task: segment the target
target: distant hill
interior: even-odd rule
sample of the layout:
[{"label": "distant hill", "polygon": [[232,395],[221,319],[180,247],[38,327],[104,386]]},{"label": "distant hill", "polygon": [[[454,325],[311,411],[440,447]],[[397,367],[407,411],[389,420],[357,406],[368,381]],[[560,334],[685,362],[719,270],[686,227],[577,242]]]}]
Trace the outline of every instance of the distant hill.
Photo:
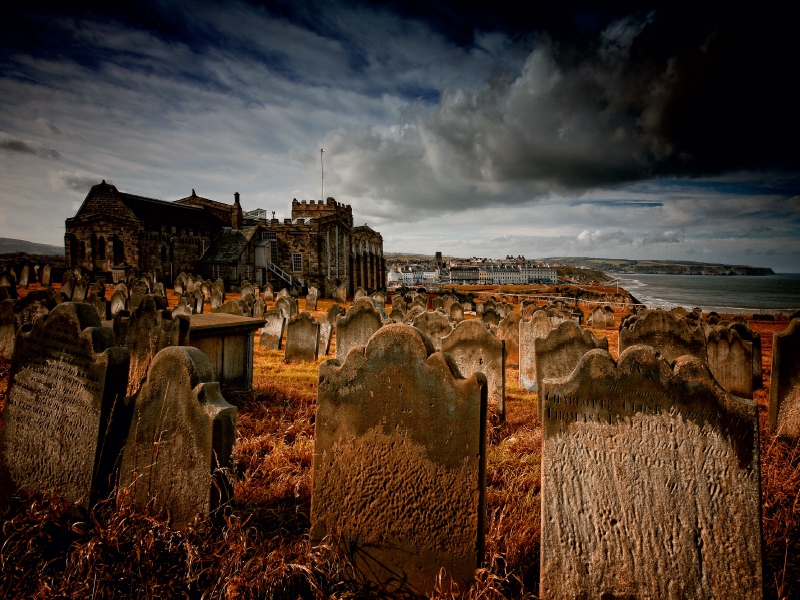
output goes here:
[{"label": "distant hill", "polygon": [[773,269],[769,268],[754,267],[745,265],[707,263],[688,261],[615,259],[601,258],[573,257],[554,257],[543,259],[548,262],[560,262],[565,264],[603,271],[624,274],[672,274],[695,275],[742,275],[753,276],[774,275]]},{"label": "distant hill", "polygon": [[20,252],[28,254],[51,255],[64,255],[64,247],[37,243],[23,240],[8,238],[0,238],[0,254],[16,253]]}]

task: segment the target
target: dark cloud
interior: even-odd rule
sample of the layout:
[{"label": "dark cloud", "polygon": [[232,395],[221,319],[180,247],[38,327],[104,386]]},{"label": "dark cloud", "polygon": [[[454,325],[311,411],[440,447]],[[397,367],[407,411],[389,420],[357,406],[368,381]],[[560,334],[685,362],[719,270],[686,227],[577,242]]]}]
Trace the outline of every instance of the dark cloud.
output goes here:
[{"label": "dark cloud", "polygon": [[0,150],[12,153],[24,154],[28,154],[47,159],[61,159],[61,154],[55,150],[34,142],[27,142],[16,138],[4,132],[0,132]]},{"label": "dark cloud", "polygon": [[[73,191],[85,194],[89,191],[91,187],[101,182],[102,178],[96,176],[74,173],[70,173],[60,172],[59,176],[65,187]],[[113,182],[108,178],[106,183],[113,184]]]},{"label": "dark cloud", "polygon": [[761,236],[770,232],[773,231],[772,227],[762,226],[756,226],[745,232],[741,234],[740,238],[749,238]]}]

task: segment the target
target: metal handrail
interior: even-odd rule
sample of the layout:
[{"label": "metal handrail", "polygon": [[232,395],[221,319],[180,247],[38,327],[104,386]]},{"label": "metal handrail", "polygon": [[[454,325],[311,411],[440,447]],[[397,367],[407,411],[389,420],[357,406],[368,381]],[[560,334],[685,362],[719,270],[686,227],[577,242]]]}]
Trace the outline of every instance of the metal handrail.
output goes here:
[{"label": "metal handrail", "polygon": [[279,267],[270,261],[267,261],[267,268],[277,275],[291,286],[293,282],[292,276],[284,271]]}]

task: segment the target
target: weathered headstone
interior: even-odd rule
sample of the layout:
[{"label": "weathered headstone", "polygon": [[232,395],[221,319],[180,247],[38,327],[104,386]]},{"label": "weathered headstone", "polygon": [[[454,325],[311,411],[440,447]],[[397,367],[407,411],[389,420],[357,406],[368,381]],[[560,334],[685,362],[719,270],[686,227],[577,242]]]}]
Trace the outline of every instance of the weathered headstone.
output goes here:
[{"label": "weathered headstone", "polygon": [[541,310],[536,310],[529,321],[521,321],[519,327],[519,370],[520,386],[526,390],[537,391],[536,368],[536,359],[534,343],[534,339],[547,337],[553,327],[549,317]]},{"label": "weathered headstone", "polygon": [[130,292],[130,296],[128,304],[130,311],[134,311],[148,294],[147,286],[142,284],[136,284],[131,288]]},{"label": "weathered headstone", "polygon": [[418,304],[412,304],[408,312],[403,316],[402,323],[413,323],[413,320],[419,316],[428,312],[423,307]]},{"label": "weathered headstone", "polygon": [[367,295],[365,290],[361,287],[359,287],[355,290],[354,297],[354,301]]},{"label": "weathered headstone", "polygon": [[389,319],[394,323],[402,323],[405,315],[398,309],[393,309],[389,315]]},{"label": "weathered headstone", "polygon": [[278,293],[276,297],[276,302],[278,298],[285,297],[287,298],[291,296],[290,295],[289,291],[284,286]]},{"label": "weathered headstone", "polygon": [[669,312],[659,309],[637,318],[629,327],[619,329],[619,349],[620,353],[628,347],[641,344],[653,347],[666,357],[670,363],[680,356],[689,355],[694,356],[703,362],[707,361],[705,337],[702,327],[691,327],[687,321]]},{"label": "weathered headstone", "polygon": [[444,313],[437,311],[426,311],[413,319],[413,326],[419,329],[429,337],[433,344],[435,352],[442,352],[441,339],[451,333],[454,328],[450,320]]},{"label": "weathered headstone", "polygon": [[477,374],[464,381],[447,357],[433,352],[433,348],[415,328],[391,324],[374,335],[365,348],[352,352],[344,364],[326,360],[320,367],[315,432],[311,521],[311,538],[316,543],[331,534],[353,564],[358,578],[376,584],[383,595],[431,595],[441,568],[446,570],[445,587],[453,581],[466,591],[483,557],[485,528],[486,378]]},{"label": "weathered headstone", "polygon": [[484,310],[481,318],[484,323],[495,326],[499,325],[500,319],[501,319],[498,313],[490,306],[484,306]]},{"label": "weathered headstone", "polygon": [[181,272],[176,278],[173,283],[173,288],[174,294],[178,296],[182,296],[184,292],[186,280],[186,276],[184,272]]},{"label": "weathered headstone", "polygon": [[345,315],[341,315],[337,317],[335,329],[336,337],[336,359],[343,363],[348,353],[352,348],[365,346],[374,333],[383,326],[383,320],[380,312],[373,302],[371,298],[358,298],[351,306]]},{"label": "weathered headstone", "polygon": [[569,375],[577,365],[584,354],[594,349],[608,350],[608,341],[606,337],[596,338],[589,329],[584,329],[572,320],[566,320],[550,331],[545,338],[534,338],[534,347],[536,370],[537,390],[539,390],[539,415],[541,420],[544,397],[541,392],[542,380],[563,377]]},{"label": "weathered headstone", "polygon": [[[206,280],[202,281],[196,282],[195,286],[195,290],[199,289],[203,296],[205,302],[211,302],[211,300],[213,289],[213,284],[209,281]],[[223,301],[224,299],[224,285],[223,287]]]},{"label": "weathered headstone", "polygon": [[305,307],[307,311],[312,310],[314,311],[317,310],[318,292],[317,288],[312,286],[308,290],[305,301]]},{"label": "weathered headstone", "polygon": [[113,331],[100,327],[100,321],[94,307],[83,303],[61,303],[45,317],[35,322],[30,332],[18,334],[9,380],[9,389],[0,442],[0,495],[19,489],[35,492],[45,489],[58,492],[66,502],[86,508],[98,497],[105,497],[113,486],[109,482],[130,421],[130,414],[125,405],[124,399],[128,368],[128,350],[116,347]]},{"label": "weathered headstone", "polygon": [[128,306],[128,300],[126,296],[123,291],[117,289],[112,295],[110,302],[110,314],[113,319],[114,314],[115,315],[121,311],[127,310]]},{"label": "weathered headstone", "polygon": [[742,340],[752,343],[753,361],[753,390],[761,389],[763,386],[763,375],[762,354],[761,337],[760,333],[752,331],[747,324],[737,321],[728,326],[729,328],[736,331]]},{"label": "weathered headstone", "polygon": [[71,300],[73,294],[74,280],[74,275],[68,271],[63,274],[59,290],[65,300]]},{"label": "weathered headstone", "polygon": [[173,318],[179,315],[182,315],[188,318],[190,318],[192,314],[192,309],[187,303],[185,297],[181,297],[178,303],[172,310]]},{"label": "weathered headstone", "polygon": [[274,302],[274,296],[273,289],[272,285],[268,282],[266,282],[263,287],[263,291],[262,296],[265,302]]},{"label": "weathered headstone", "polygon": [[318,351],[318,356],[325,356],[329,354],[333,327],[326,317],[323,316],[316,320],[320,328]]},{"label": "weathered headstone", "polygon": [[281,349],[282,345],[282,340],[286,322],[286,318],[278,307],[272,307],[264,313],[265,324],[262,330],[260,341],[260,345],[268,349],[275,350]]},{"label": "weathered headstone", "polygon": [[195,314],[203,314],[205,309],[205,298],[202,292],[198,291],[193,295],[194,311]]},{"label": "weathered headstone", "polygon": [[544,599],[579,598],[763,598],[758,417],[756,403],[726,393],[712,378],[705,365],[691,355],[678,358],[673,367],[651,347],[637,346],[624,351],[617,366],[606,351],[594,350],[585,355],[568,379],[545,380],[539,392],[545,400],[543,421],[540,597]]},{"label": "weathered headstone", "polygon": [[266,309],[264,300],[259,297],[255,302],[253,306],[253,312],[252,316],[259,319],[263,318],[264,313]]},{"label": "weathered headstone", "polygon": [[43,287],[48,287],[51,283],[51,267],[48,263],[42,267],[40,280]]},{"label": "weathered headstone", "polygon": [[89,285],[88,279],[82,277],[76,280],[74,284],[73,293],[71,299],[74,302],[83,302],[86,298],[87,292]]},{"label": "weathered headstone", "polygon": [[98,317],[102,320],[107,320],[107,308],[106,301],[99,297],[96,292],[91,291],[85,300],[85,302],[92,305],[98,314]]},{"label": "weathered headstone", "polygon": [[451,318],[456,324],[461,322],[464,318],[464,310],[461,303],[455,301],[450,304],[449,309],[449,313]]},{"label": "weathered headstone", "polygon": [[386,303],[386,298],[385,293],[377,291],[379,292],[374,292],[371,296],[373,300],[374,300],[383,307],[385,307]]},{"label": "weathered headstone", "polygon": [[212,312],[219,310],[224,303],[224,292],[217,287],[215,285],[212,289],[210,302]]},{"label": "weathered headstone", "polygon": [[444,301],[441,297],[437,297],[432,300],[432,305],[434,312],[438,309],[443,309],[444,307]]},{"label": "weathered headstone", "polygon": [[279,296],[274,306],[279,309],[284,314],[284,318],[287,320],[294,315],[291,305],[291,297],[287,296]]},{"label": "weathered headstone", "polygon": [[240,303],[245,316],[252,317],[255,300],[254,295],[250,293],[242,296]]},{"label": "weathered headstone", "polygon": [[242,282],[240,294],[243,299],[247,294],[255,296],[255,290],[251,283],[246,280]]},{"label": "weathered headstone", "polygon": [[347,301],[347,289],[345,285],[340,285],[335,288],[333,299],[336,303],[345,304]]},{"label": "weathered headstone", "polygon": [[171,346],[183,346],[188,344],[190,320],[180,315],[173,317],[172,313],[159,311],[151,295],[146,295],[136,310],[129,312],[123,311],[116,314],[113,323],[113,330],[118,345],[128,349],[130,356],[130,365],[128,379],[127,396],[133,396],[138,392],[146,377],[148,369],[155,355],[164,348]]},{"label": "weathered headstone", "polygon": [[16,317],[14,309],[16,301],[10,298],[0,301],[0,354],[7,360],[13,359],[16,333]]},{"label": "weathered headstone", "polygon": [[335,303],[334,303],[328,311],[327,314],[327,320],[335,331],[336,321],[336,317],[341,314],[342,315],[346,314],[346,312],[342,307]]},{"label": "weathered headstone", "polygon": [[787,328],[782,331],[773,334],[772,360],[770,391],[769,424],[771,431],[782,437],[794,442],[800,439],[800,319],[791,319]]},{"label": "weathered headstone", "polygon": [[487,329],[485,324],[478,320],[464,320],[446,337],[442,338],[442,351],[451,355],[455,361],[462,376],[467,377],[474,373],[482,373],[487,377],[488,385],[488,397],[489,405],[494,407],[501,419],[505,419],[505,365],[506,361],[505,342],[493,334]]},{"label": "weathered headstone", "polygon": [[602,307],[597,306],[592,310],[590,318],[591,322],[590,327],[597,329],[606,329],[606,314]]},{"label": "weathered headstone", "polygon": [[507,364],[518,365],[520,360],[519,355],[519,326],[521,319],[521,314],[511,309],[500,322],[498,326],[497,333],[499,338],[505,340],[506,354],[506,358]]},{"label": "weathered headstone", "polygon": [[287,322],[286,333],[285,360],[291,360],[316,361],[318,356],[318,352],[320,332],[320,326],[314,319],[310,313],[304,311],[293,317]]},{"label": "weathered headstone", "polygon": [[211,296],[214,292],[216,289],[221,296],[222,304],[226,299],[224,282],[220,277],[210,285],[209,296],[207,300],[209,302],[211,302]]},{"label": "weathered headstone", "polygon": [[237,409],[224,401],[210,361],[203,352],[193,347],[172,347],[161,350],[154,358],[147,377],[133,407],[133,414],[120,467],[120,485],[132,487],[134,504],[141,507],[154,500],[156,508],[169,509],[172,527],[180,530],[191,524],[197,514],[212,514],[226,502],[232,489],[224,472],[231,467],[231,455],[236,436]]},{"label": "weathered headstone", "polygon": [[752,343],[742,340],[736,331],[723,326],[716,326],[709,334],[706,341],[708,366],[712,374],[720,385],[727,391],[738,396],[752,399],[753,393],[753,360]]},{"label": "weathered headstone", "polygon": [[22,268],[18,284],[20,288],[28,289],[29,285],[30,275],[30,265],[26,263]]},{"label": "weathered headstone", "polygon": [[212,312],[217,313],[221,313],[234,315],[239,316],[245,316],[242,306],[240,301],[235,300],[229,300],[221,306],[215,310],[212,309]]}]

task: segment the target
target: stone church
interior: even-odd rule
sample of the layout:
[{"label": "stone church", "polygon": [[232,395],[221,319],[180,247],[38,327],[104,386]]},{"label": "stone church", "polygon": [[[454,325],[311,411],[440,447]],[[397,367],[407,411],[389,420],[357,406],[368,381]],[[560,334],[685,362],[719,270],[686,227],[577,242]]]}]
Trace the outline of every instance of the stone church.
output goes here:
[{"label": "stone church", "polygon": [[277,289],[297,284],[304,289],[314,284],[324,296],[331,296],[336,285],[344,284],[352,295],[358,287],[377,289],[385,287],[385,264],[381,234],[366,225],[354,226],[351,207],[329,198],[324,201],[292,200],[292,217],[279,221],[262,209],[246,212],[242,210],[238,193],[234,194],[233,205],[200,197],[192,189],[192,195],[172,202],[148,198],[118,191],[116,187],[104,181],[92,187],[76,215],[65,222],[65,249],[68,266],[85,268],[108,281],[115,281],[134,270],[155,272],[160,280],[170,283],[182,271],[213,279],[222,278],[229,287],[245,279],[260,284],[268,281]]}]

